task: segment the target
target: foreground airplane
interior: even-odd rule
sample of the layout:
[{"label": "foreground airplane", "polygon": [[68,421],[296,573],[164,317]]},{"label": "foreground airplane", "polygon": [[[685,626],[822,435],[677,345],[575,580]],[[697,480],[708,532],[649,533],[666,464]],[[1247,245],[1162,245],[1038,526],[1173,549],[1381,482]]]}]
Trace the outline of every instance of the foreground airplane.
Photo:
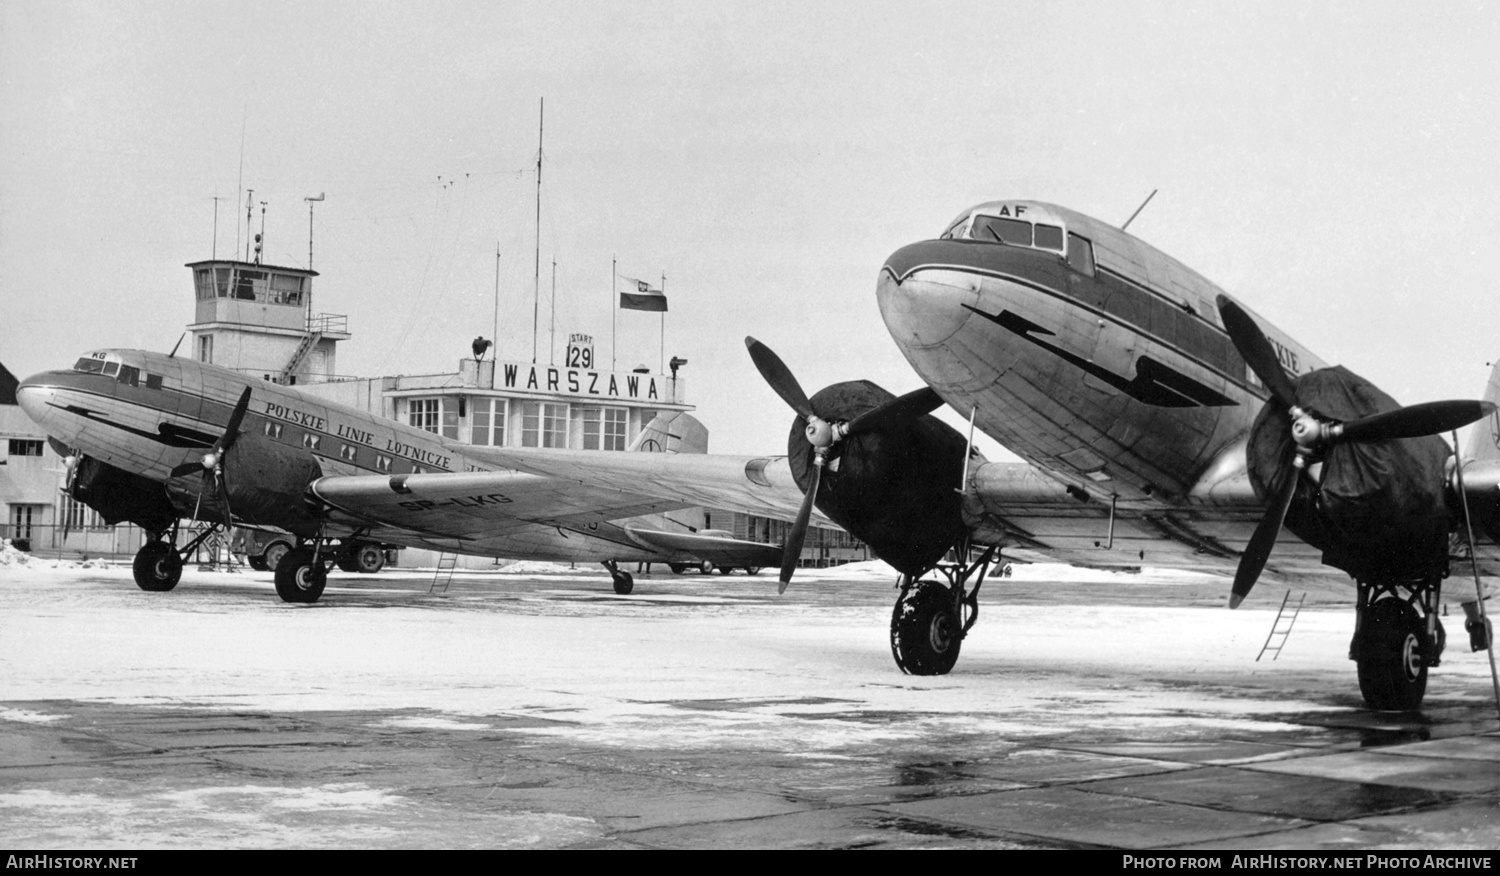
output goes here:
[{"label": "foreground airplane", "polygon": [[[188,429],[197,444],[139,459],[111,450],[136,492],[214,493],[179,482],[185,471],[215,471],[265,429],[297,430],[239,463],[254,473],[226,478],[234,515],[297,512],[296,529],[317,545],[338,525],[388,541],[478,552],[485,534],[516,519],[520,505],[546,492],[549,513],[580,534],[647,510],[700,505],[796,519],[782,557],[782,587],[790,580],[814,506],[903,574],[891,626],[891,652],[904,672],[946,674],[977,618],[979,586],[1001,550],[1020,559],[1051,559],[1104,568],[1182,567],[1233,572],[1231,606],[1238,605],[1261,574],[1345,573],[1356,581],[1356,625],[1350,651],[1366,702],[1378,709],[1416,709],[1446,644],[1438,609],[1453,553],[1470,554],[1494,575],[1500,534],[1500,379],[1492,380],[1487,401],[1439,402],[1405,408],[1345,369],[1330,367],[1185,266],[1117,228],[1063,208],[1031,201],[1003,201],[967,209],[939,238],[902,247],[887,260],[876,287],[881,312],[896,343],[928,386],[898,398],[866,381],[835,384],[808,398],[788,368],[766,346],[747,338],[752,360],[795,415],[786,456],[736,457],[463,447],[474,471],[446,473],[429,456],[392,451],[419,464],[408,473],[321,475],[296,441],[347,441],[270,393],[256,404],[230,402],[237,386],[207,367],[179,362],[178,381],[197,372],[218,403],[151,408],[102,424],[73,372],[42,373],[21,385],[21,403],[54,436],[98,456],[97,434],[132,434],[168,446]],[[945,402],[1027,462],[984,462],[965,437],[928,414]],[[1484,418],[1467,458],[1456,462],[1440,434]],[[1474,598],[1462,598],[1473,648],[1491,638]],[[322,573],[313,547],[297,556],[293,583]],[[234,493],[250,480],[263,481],[265,509]],[[1461,537],[1471,520],[1490,541],[1476,546]],[[388,424],[358,427],[387,442]]]}]

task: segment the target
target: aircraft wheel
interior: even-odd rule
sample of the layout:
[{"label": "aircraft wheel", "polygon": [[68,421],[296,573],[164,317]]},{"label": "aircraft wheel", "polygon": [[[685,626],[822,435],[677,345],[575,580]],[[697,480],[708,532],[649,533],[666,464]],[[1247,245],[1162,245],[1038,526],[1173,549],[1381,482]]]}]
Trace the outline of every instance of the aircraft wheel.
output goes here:
[{"label": "aircraft wheel", "polygon": [[290,545],[284,541],[277,540],[268,544],[263,554],[266,570],[273,571],[278,567],[281,560],[291,549]]},{"label": "aircraft wheel", "polygon": [[1375,603],[1365,615],[1356,664],[1361,694],[1371,709],[1386,711],[1411,711],[1419,708],[1425,694],[1428,671],[1423,642],[1425,629],[1415,610],[1401,599],[1389,598]]},{"label": "aircraft wheel", "polygon": [[139,588],[149,592],[164,592],[172,590],[179,582],[183,565],[182,560],[172,545],[165,541],[152,541],[142,546],[135,556],[133,563],[133,577]]},{"label": "aircraft wheel", "polygon": [[962,639],[962,626],[953,603],[953,593],[946,587],[934,581],[923,581],[906,590],[896,603],[891,620],[891,646],[894,659],[904,673],[912,675],[943,675],[951,671],[958,658]]},{"label": "aircraft wheel", "polygon": [[627,572],[620,572],[613,576],[613,584],[614,592],[620,595],[629,595],[633,590],[633,578],[631,574]]},{"label": "aircraft wheel", "polygon": [[378,544],[370,543],[363,543],[358,546],[354,553],[354,563],[356,571],[363,574],[373,574],[379,572],[384,567],[385,561],[384,552]]},{"label": "aircraft wheel", "polygon": [[286,603],[314,603],[320,598],[326,586],[327,573],[321,562],[313,563],[313,548],[299,547],[288,552],[275,569],[275,585],[278,596]]},{"label": "aircraft wheel", "polygon": [[270,568],[267,563],[266,559],[264,555],[247,556],[247,562],[253,570],[260,571],[268,571]]}]

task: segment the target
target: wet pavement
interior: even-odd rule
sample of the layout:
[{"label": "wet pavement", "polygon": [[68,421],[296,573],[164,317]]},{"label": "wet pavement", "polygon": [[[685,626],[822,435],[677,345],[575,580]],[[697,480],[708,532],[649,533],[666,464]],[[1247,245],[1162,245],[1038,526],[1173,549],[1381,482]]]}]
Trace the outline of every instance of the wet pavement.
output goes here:
[{"label": "wet pavement", "polygon": [[614,597],[603,574],[460,577],[446,596],[429,595],[421,573],[338,580],[316,607],[277,604],[265,576],[190,573],[173,594],[142,594],[120,570],[0,570],[0,844],[29,848],[421,847],[752,848],[1489,849],[1500,847],[1500,734],[1484,656],[1448,652],[1419,714],[1384,714],[1363,709],[1345,652],[1353,613],[1332,594],[1302,616],[1279,660],[1255,662],[1280,598],[1231,613],[1220,608],[1220,582],[987,582],[982,615],[953,674],[936,679],[901,676],[884,641],[892,594],[884,578],[807,575],[779,599],[772,577],[666,576],[639,579],[635,596]]}]

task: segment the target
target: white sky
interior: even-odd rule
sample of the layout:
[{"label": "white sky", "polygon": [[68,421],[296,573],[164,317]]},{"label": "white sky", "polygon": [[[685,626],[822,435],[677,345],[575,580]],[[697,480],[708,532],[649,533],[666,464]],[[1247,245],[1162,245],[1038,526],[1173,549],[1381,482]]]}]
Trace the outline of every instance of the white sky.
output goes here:
[{"label": "white sky", "polygon": [[[898,393],[921,385],[884,330],[873,295],[877,271],[891,250],[935,234],[965,206],[1000,197],[1035,197],[1120,223],[1154,187],[1162,190],[1131,230],[1233,292],[1324,357],[1369,377],[1404,403],[1478,395],[1497,355],[1495,273],[1488,260],[1500,237],[1500,11],[1479,3],[999,3],[995,4],[130,2],[6,0],[0,21],[0,361],[23,378],[99,345],[170,349],[193,314],[188,262],[211,257],[215,195],[221,197],[217,254],[228,257],[244,234],[238,187],[244,125],[243,184],[266,202],[267,262],[307,264],[307,196],[327,192],[316,213],[314,310],[349,314],[353,337],[338,353],[341,373],[372,374],[452,371],[475,335],[492,335],[496,244],[502,249],[500,358],[531,359],[537,105],[546,97],[540,358],[546,362],[551,258],[557,259],[557,333],[590,332],[608,365],[612,255],[625,275],[667,281],[666,355],[687,357],[688,392],[720,453],[782,452],[791,415],[757,376],[742,343],[750,333],[778,350],[808,390],[865,376]],[[657,361],[656,315],[621,313],[619,368]]]}]

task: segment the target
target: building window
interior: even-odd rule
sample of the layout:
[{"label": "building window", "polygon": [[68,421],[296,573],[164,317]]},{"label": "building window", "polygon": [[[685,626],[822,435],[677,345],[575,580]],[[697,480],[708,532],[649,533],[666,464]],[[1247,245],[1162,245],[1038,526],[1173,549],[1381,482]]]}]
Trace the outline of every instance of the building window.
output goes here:
[{"label": "building window", "polygon": [[583,409],[583,449],[595,450],[622,451],[626,449],[626,437],[628,414],[626,409],[610,407],[604,408],[591,407]]},{"label": "building window", "polygon": [[44,441],[40,440],[20,439],[8,439],[8,453],[10,457],[23,456],[42,457]]},{"label": "building window", "polygon": [[408,404],[408,421],[410,425],[436,434],[439,430],[440,404],[440,398],[424,398],[422,399],[411,399]]},{"label": "building window", "polygon": [[484,398],[471,399],[472,418],[471,423],[471,445],[504,446],[508,408],[506,399]]},{"label": "building window", "polygon": [[32,529],[33,525],[40,526],[43,518],[43,511],[46,506],[27,504],[15,504],[11,506],[10,522],[11,526],[10,537],[14,539],[31,539],[33,535]]},{"label": "building window", "polygon": [[71,530],[78,530],[100,528],[105,526],[99,513],[90,508],[85,504],[76,500],[70,496],[63,494],[61,498],[62,508],[62,518],[67,528]]},{"label": "building window", "polygon": [[198,359],[202,362],[212,364],[213,360],[213,335],[204,335],[198,337]]},{"label": "building window", "polygon": [[522,405],[522,446],[534,447],[565,448],[567,444],[567,433],[569,408],[567,404],[555,403],[527,402]]}]

